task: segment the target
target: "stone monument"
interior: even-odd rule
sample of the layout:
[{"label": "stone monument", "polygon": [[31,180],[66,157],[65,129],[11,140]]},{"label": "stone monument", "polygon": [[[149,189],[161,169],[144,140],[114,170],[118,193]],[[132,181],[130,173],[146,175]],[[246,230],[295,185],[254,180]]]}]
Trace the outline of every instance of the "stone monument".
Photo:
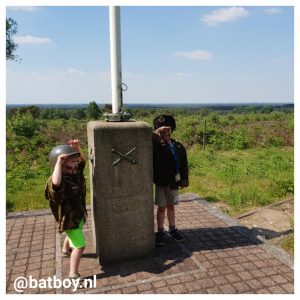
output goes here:
[{"label": "stone monument", "polygon": [[147,256],[153,252],[154,248],[153,190],[152,151],[152,129],[147,123],[131,121],[127,122],[116,122],[90,121],[87,126],[88,136],[88,144],[90,164],[92,215],[93,232],[96,251],[101,265]]}]

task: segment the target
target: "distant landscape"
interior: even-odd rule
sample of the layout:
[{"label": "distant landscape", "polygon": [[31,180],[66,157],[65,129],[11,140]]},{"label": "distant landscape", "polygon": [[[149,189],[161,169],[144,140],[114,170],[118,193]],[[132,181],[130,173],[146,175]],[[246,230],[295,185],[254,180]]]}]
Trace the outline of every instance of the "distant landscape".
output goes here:
[{"label": "distant landscape", "polygon": [[[208,103],[184,103],[166,104],[148,103],[144,103],[126,104],[125,106],[129,108],[173,108],[207,108],[217,110],[231,110],[238,107],[255,107],[256,109],[260,109],[266,106],[270,106],[274,109],[294,108],[294,103],[265,103],[218,103],[214,104]],[[42,109],[51,108],[76,109],[77,108],[86,108],[87,104],[86,103],[78,104],[52,104],[7,104],[7,110],[33,105],[37,106]],[[99,108],[103,108],[105,104],[98,104]]]}]

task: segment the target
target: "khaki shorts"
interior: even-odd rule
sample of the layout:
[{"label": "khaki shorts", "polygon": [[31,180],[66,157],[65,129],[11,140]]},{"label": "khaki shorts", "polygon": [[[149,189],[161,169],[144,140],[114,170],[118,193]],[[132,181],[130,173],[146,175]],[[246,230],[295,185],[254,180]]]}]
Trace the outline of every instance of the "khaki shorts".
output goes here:
[{"label": "khaki shorts", "polygon": [[177,189],[170,189],[170,186],[164,187],[156,185],[155,186],[155,204],[160,207],[164,207],[168,205],[177,205],[178,203],[179,198],[179,194]]}]

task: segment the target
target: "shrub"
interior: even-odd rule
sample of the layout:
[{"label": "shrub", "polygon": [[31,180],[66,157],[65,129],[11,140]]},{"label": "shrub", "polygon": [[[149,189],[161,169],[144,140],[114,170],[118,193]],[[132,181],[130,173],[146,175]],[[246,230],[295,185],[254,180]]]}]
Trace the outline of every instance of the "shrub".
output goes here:
[{"label": "shrub", "polygon": [[38,120],[34,119],[30,113],[24,113],[26,114],[18,115],[16,116],[11,119],[10,123],[10,127],[13,132],[17,135],[22,136],[29,138],[33,137],[37,132],[39,128],[39,124]]}]

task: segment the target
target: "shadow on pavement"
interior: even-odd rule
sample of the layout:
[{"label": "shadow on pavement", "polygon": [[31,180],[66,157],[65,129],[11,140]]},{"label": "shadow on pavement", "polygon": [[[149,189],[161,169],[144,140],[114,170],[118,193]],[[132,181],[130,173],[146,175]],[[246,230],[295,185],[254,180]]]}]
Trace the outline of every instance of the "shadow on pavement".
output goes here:
[{"label": "shadow on pavement", "polygon": [[[179,230],[186,240],[181,244],[166,236],[165,245],[161,247],[155,248],[154,254],[150,257],[102,266],[101,267],[102,272],[97,275],[97,279],[118,275],[122,277],[141,272],[145,272],[159,275],[174,267],[177,269],[172,272],[182,272],[200,269],[191,258],[194,252],[200,252],[206,250],[211,250],[231,248],[255,245],[262,244],[262,241],[257,238],[250,229],[242,226],[234,226],[230,227],[202,228]],[[82,256],[88,258],[96,258],[96,255],[92,253],[87,253]]]}]

